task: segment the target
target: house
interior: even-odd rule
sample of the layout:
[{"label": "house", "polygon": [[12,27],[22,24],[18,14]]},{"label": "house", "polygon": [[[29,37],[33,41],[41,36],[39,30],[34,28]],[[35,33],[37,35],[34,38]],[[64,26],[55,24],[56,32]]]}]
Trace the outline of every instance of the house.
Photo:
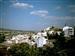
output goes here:
[{"label": "house", "polygon": [[35,42],[36,42],[37,46],[38,47],[42,47],[47,43],[47,39],[43,38],[45,37],[39,36],[41,37],[37,38]]},{"label": "house", "polygon": [[49,31],[51,27],[46,27],[48,28],[44,29],[44,31]]},{"label": "house", "polygon": [[72,27],[67,26],[63,27],[64,36],[67,37],[75,36],[74,35],[74,28]]}]

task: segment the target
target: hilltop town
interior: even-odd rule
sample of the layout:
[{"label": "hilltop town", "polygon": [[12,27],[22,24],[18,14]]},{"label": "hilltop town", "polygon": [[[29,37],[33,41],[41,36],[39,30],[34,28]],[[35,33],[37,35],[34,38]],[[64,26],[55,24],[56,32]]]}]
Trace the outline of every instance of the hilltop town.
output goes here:
[{"label": "hilltop town", "polygon": [[[0,34],[4,34],[5,35],[5,39],[6,40],[5,43],[7,43],[7,44],[12,44],[12,43],[17,44],[17,43],[25,43],[26,42],[26,43],[29,43],[30,42],[30,45],[37,44],[35,43],[36,41],[35,41],[36,39],[38,40],[40,38],[41,39],[40,41],[42,41],[42,42],[44,41],[45,42],[45,44],[47,43],[48,40],[54,40],[55,43],[55,40],[57,38],[57,36],[60,36],[61,34],[64,34],[65,39],[70,40],[71,39],[74,38],[74,28],[73,27],[65,26],[65,27],[63,27],[63,29],[57,28],[52,26],[52,27],[47,27],[46,29],[44,29],[38,32],[33,32],[34,31],[8,30],[8,29],[0,29]],[[41,39],[42,37],[43,39]],[[56,36],[56,35],[58,35]],[[44,40],[42,41],[42,40]],[[42,44],[41,45],[42,45]]]},{"label": "hilltop town", "polygon": [[[55,43],[59,42],[57,41],[63,41],[61,42],[67,41],[68,41],[75,38],[74,34],[75,34],[74,32],[75,30],[73,27],[67,26],[66,26],[61,29],[62,28],[58,28],[51,26],[53,27],[48,27],[38,32],[28,31],[24,31],[14,30],[10,30],[6,29],[8,30],[4,29],[1,29],[0,31],[0,35],[2,35],[2,33],[5,37],[5,38],[4,42],[0,43],[0,45],[4,45],[8,47],[6,48],[7,50],[11,48],[12,45],[17,44],[26,43],[31,46],[33,46],[39,48],[39,47],[42,48],[45,46],[49,47],[50,48],[54,48],[55,46],[54,42]],[[59,43],[61,44],[63,43]],[[1,38],[1,37],[0,36],[0,38]],[[65,39],[65,40],[64,41],[64,39]]]}]

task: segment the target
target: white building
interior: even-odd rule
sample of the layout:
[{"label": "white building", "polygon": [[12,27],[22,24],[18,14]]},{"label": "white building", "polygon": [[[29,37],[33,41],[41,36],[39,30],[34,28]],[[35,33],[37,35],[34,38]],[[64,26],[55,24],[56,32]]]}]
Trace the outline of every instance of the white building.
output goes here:
[{"label": "white building", "polygon": [[51,27],[46,27],[48,28],[44,29],[44,31],[49,31]]},{"label": "white building", "polygon": [[37,47],[43,47],[43,45],[47,44],[47,39],[40,33],[39,35],[38,33],[38,38],[35,39],[35,43],[37,44]]},{"label": "white building", "polygon": [[38,32],[37,35],[38,37],[42,36],[42,32]]},{"label": "white building", "polygon": [[22,43],[28,43],[30,45],[34,45],[36,43],[32,41],[28,38],[31,36],[25,35],[19,35],[21,34],[14,36],[13,35],[11,39],[6,41],[9,45],[10,44],[15,43],[15,44]]},{"label": "white building", "polygon": [[42,36],[47,37],[47,32],[42,32]]},{"label": "white building", "polygon": [[[28,39],[28,36],[21,35],[20,34],[16,36],[13,36],[11,40],[12,42],[17,44],[17,43],[21,43],[24,42],[23,40],[25,40]],[[27,42],[25,41],[25,42]]]},{"label": "white building", "polygon": [[32,35],[32,39],[33,41],[36,37],[37,39],[37,35],[35,34]]},{"label": "white building", "polygon": [[63,28],[64,34],[65,37],[69,37],[74,35],[74,28],[72,27],[66,26]]},{"label": "white building", "polygon": [[52,34],[55,33],[54,30],[50,30],[52,31],[48,31],[48,34]]}]

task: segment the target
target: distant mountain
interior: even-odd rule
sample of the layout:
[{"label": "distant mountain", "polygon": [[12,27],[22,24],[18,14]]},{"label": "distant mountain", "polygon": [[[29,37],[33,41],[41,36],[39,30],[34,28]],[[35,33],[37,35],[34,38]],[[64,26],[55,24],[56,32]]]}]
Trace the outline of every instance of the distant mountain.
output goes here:
[{"label": "distant mountain", "polygon": [[0,31],[15,31],[26,32],[33,32],[35,31],[30,31],[22,30],[18,30],[10,29],[0,28]]}]

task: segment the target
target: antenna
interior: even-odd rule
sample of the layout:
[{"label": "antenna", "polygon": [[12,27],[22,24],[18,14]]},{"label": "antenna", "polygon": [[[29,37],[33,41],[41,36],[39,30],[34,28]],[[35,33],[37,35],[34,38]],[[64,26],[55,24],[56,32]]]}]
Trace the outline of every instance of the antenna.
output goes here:
[{"label": "antenna", "polygon": [[63,26],[68,26],[66,24]]}]

